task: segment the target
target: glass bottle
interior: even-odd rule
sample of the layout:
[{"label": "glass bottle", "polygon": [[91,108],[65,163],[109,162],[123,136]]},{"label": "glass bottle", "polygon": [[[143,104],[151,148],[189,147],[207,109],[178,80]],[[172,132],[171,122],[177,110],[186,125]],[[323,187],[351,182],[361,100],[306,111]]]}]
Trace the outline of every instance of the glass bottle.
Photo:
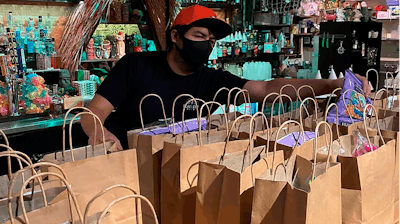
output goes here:
[{"label": "glass bottle", "polygon": [[222,55],[224,58],[227,57],[227,43],[225,42],[223,42],[222,53]]},{"label": "glass bottle", "polygon": [[232,56],[232,43],[231,42],[227,42],[227,57],[231,58]]},{"label": "glass bottle", "polygon": [[58,84],[53,84],[53,89],[51,99],[50,112],[52,117],[58,117],[62,115],[63,102],[61,97],[58,94]]},{"label": "glass bottle", "polygon": [[11,20],[13,20],[12,16],[12,12],[10,11],[8,16],[7,19],[7,27],[11,29],[9,30],[13,30],[13,21]]}]

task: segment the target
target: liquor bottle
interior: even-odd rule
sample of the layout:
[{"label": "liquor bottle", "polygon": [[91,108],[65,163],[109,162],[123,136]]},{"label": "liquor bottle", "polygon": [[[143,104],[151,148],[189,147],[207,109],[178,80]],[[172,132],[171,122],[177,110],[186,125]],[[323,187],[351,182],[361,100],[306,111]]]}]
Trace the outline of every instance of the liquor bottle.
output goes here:
[{"label": "liquor bottle", "polygon": [[240,40],[236,40],[235,45],[235,49],[234,54],[235,52],[234,56],[236,57],[239,57],[240,56],[241,48],[242,44]]},{"label": "liquor bottle", "polygon": [[10,28],[11,31],[13,31],[13,23],[12,19],[13,21],[12,12],[10,11],[8,16],[7,17],[7,27]]},{"label": "liquor bottle", "polygon": [[231,58],[233,54],[232,53],[232,44],[230,38],[229,41],[227,43],[227,57]]},{"label": "liquor bottle", "polygon": [[58,95],[58,84],[53,84],[53,89],[51,97],[52,102],[51,100],[50,111],[51,115],[53,118],[61,116],[63,112],[63,102],[62,98]]},{"label": "liquor bottle", "polygon": [[357,48],[358,50],[358,39],[356,37],[356,30],[353,30],[352,37],[353,37],[352,44],[352,48],[356,50]]},{"label": "liquor bottle", "polygon": [[56,69],[57,67],[56,62],[57,54],[55,50],[55,38],[52,38],[52,44],[51,42],[52,46],[51,59],[51,68]]},{"label": "liquor bottle", "polygon": [[222,58],[223,57],[222,48],[222,42],[218,41],[217,44],[217,56],[218,58]]},{"label": "liquor bottle", "polygon": [[222,49],[222,57],[225,57],[223,58],[227,57],[227,47],[226,42],[221,43],[223,44]]},{"label": "liquor bottle", "polygon": [[42,16],[39,16],[38,19],[38,30],[39,30],[43,29],[42,20]]}]

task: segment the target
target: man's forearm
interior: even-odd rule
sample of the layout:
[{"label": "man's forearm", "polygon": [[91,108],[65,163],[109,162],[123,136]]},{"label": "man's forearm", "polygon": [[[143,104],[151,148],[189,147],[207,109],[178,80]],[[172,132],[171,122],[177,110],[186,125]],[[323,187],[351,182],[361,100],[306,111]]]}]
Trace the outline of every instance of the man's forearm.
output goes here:
[{"label": "man's forearm", "polygon": [[[316,95],[321,95],[330,93],[337,88],[342,87],[343,83],[343,79],[334,80],[324,79],[314,79],[310,80],[302,79],[281,79],[275,79],[267,82],[261,81],[250,81],[246,83],[245,87],[250,93],[252,102],[262,102],[267,95],[274,92],[279,93],[282,87],[287,84],[293,85],[297,89],[304,85],[308,85],[312,87]],[[292,100],[297,100],[297,94],[292,87],[285,87],[282,92],[283,93],[290,96]],[[312,97],[313,94],[310,88],[302,88],[300,92],[300,96],[303,100],[307,97]],[[270,97],[266,102],[272,102],[274,99],[274,97]],[[288,101],[288,99],[283,98],[283,100]]]}]

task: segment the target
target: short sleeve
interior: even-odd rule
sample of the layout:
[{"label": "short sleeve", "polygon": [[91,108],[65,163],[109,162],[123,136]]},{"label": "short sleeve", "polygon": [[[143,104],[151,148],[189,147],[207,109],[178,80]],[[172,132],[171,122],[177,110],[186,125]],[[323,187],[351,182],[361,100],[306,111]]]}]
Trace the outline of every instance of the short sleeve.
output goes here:
[{"label": "short sleeve", "polygon": [[[215,74],[217,78],[212,86],[213,86],[213,97],[217,91],[223,87],[225,87],[229,89],[229,90],[236,87],[242,89],[244,86],[248,81],[247,79],[244,79],[235,75],[227,71],[223,71],[219,69],[218,71],[217,69],[216,74]],[[226,104],[227,103],[228,91],[225,90],[220,92],[217,96],[216,101],[222,104]],[[230,101],[233,103],[234,97],[237,92],[238,91],[234,91],[232,94]]]},{"label": "short sleeve", "polygon": [[132,68],[132,63],[134,66],[134,59],[130,55],[126,55],[120,59],[100,86],[96,93],[104,97],[116,108],[125,100],[131,87],[133,80],[135,76],[134,71]]}]

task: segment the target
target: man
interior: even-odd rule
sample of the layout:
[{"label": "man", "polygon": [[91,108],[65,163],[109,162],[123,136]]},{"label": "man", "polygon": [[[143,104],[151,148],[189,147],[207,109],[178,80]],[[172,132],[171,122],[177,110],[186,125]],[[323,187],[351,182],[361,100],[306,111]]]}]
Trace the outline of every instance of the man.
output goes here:
[{"label": "man", "polygon": [[[142,97],[150,93],[161,95],[166,111],[167,117],[171,117],[172,102],[178,95],[187,93],[206,101],[211,101],[215,93],[222,87],[232,88],[237,87],[247,89],[253,102],[262,101],[265,96],[272,92],[278,92],[283,85],[291,84],[297,88],[305,84],[312,86],[317,95],[331,93],[335,88],[342,87],[344,80],[301,80],[277,79],[270,81],[249,81],[238,77],[226,71],[210,69],[204,66],[215,44],[216,40],[221,39],[230,34],[232,29],[228,24],[217,18],[213,10],[199,5],[195,5],[184,9],[179,13],[168,35],[170,49],[166,52],[148,52],[128,54],[121,59],[112,70],[109,76],[105,79],[88,107],[99,117],[106,127],[105,134],[106,141],[113,141],[117,143],[119,149],[127,148],[127,131],[140,127],[139,104]],[[145,100],[142,105],[143,119],[145,124],[153,122],[163,118],[160,101],[153,97]],[[94,142],[94,130],[93,119],[87,116],[82,116],[81,122],[83,130],[89,137],[89,144]],[[178,100],[175,117],[177,121],[181,121],[180,115],[186,99]],[[364,92],[367,95],[371,93],[365,78],[362,78],[364,85]],[[226,103],[227,93],[216,99],[222,104]],[[188,111],[184,117],[192,118],[197,115],[192,111]],[[306,90],[302,92],[302,97],[311,96],[311,92]],[[284,92],[296,100],[294,91]],[[100,143],[102,139],[99,133],[95,143]]]}]

